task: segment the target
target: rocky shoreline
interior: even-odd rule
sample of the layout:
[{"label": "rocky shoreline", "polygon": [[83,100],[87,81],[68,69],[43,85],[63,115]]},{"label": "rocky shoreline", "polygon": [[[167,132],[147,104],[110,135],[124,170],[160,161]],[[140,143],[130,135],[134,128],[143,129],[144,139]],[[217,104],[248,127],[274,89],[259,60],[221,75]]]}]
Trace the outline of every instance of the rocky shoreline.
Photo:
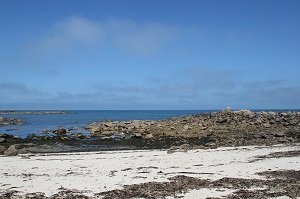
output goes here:
[{"label": "rocky shoreline", "polygon": [[93,123],[88,127],[92,133],[91,136],[98,137],[105,139],[112,138],[118,136],[121,138],[132,137],[139,137],[145,139],[156,139],[163,136],[175,137],[183,139],[190,138],[211,140],[210,147],[225,146],[236,146],[260,144],[265,144],[269,145],[281,143],[291,143],[300,141],[300,112],[290,112],[286,113],[272,112],[254,112],[247,110],[234,111],[226,110],[227,111],[200,114],[186,117],[172,118],[168,120],[154,121],[137,120],[131,121],[109,121],[97,123]]},{"label": "rocky shoreline", "polygon": [[[81,133],[72,133],[72,129],[59,129],[51,131],[45,130],[45,135],[31,135],[24,139],[19,138],[8,134],[0,134],[0,155],[10,148],[13,152],[8,154],[19,154],[18,149],[22,153],[31,152],[29,153],[49,152],[87,151],[110,150],[139,149],[170,149],[170,152],[176,151],[183,145],[187,148],[191,149],[206,148],[215,148],[223,146],[271,145],[280,144],[291,144],[300,142],[300,112],[290,112],[286,113],[272,112],[254,112],[247,110],[233,111],[228,110],[220,112],[206,113],[196,115],[188,116],[156,121],[152,120],[114,121],[106,121],[90,124],[86,129],[90,130],[90,135],[86,135]],[[5,119],[2,121],[21,122],[25,122],[18,119]]]},{"label": "rocky shoreline", "polygon": [[281,113],[273,112],[254,112],[246,110],[234,111],[227,110],[222,112],[208,113],[156,121],[143,120],[123,121],[104,121],[88,125],[86,129],[90,130],[90,134],[83,134],[72,129],[45,130],[44,135],[31,135],[26,138],[22,139],[9,134],[0,134],[0,154],[1,158],[0,173],[0,198],[34,198],[38,199],[61,198],[84,198],[88,199],[99,198],[188,198],[226,198],[230,199],[241,198],[268,198],[272,197],[295,198],[300,197],[299,175],[300,139],[300,112]]}]

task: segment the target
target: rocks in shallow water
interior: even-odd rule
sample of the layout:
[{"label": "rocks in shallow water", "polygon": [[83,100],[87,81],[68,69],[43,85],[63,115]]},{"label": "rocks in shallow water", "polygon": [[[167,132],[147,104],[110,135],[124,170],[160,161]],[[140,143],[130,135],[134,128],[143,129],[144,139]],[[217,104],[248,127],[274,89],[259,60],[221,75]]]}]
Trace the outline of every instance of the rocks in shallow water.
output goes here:
[{"label": "rocks in shallow water", "polygon": [[10,138],[14,138],[14,136],[10,134],[5,134],[7,133],[3,134],[0,134],[0,138],[6,138],[6,139]]},{"label": "rocks in shallow water", "polygon": [[66,129],[58,129],[54,131],[55,134],[60,135],[64,135],[68,132],[67,131]]},{"label": "rocks in shallow water", "polygon": [[102,140],[109,140],[113,138],[111,137],[105,136],[100,138]]},{"label": "rocks in shallow water", "polygon": [[86,139],[87,137],[87,136],[82,134],[78,134],[77,133],[76,138],[82,139]]},{"label": "rocks in shallow water", "polygon": [[64,136],[59,138],[63,141],[67,141],[72,140],[68,137]]},{"label": "rocks in shallow water", "polygon": [[46,129],[45,128],[42,132],[45,134],[49,134],[50,132],[50,130]]},{"label": "rocks in shallow water", "polygon": [[26,120],[15,118],[8,118],[0,117],[0,126],[15,125],[20,125],[24,123],[25,121]]},{"label": "rocks in shallow water", "polygon": [[9,156],[14,156],[18,154],[18,150],[16,149],[15,145],[11,145],[8,149],[4,151],[4,155]]}]

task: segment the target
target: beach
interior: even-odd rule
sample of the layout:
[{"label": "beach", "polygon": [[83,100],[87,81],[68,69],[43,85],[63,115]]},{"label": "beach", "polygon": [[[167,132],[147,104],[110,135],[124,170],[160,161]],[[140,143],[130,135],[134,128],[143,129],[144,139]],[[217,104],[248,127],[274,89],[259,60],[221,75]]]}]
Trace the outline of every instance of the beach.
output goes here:
[{"label": "beach", "polygon": [[[299,177],[300,161],[300,145],[278,145],[274,146],[221,147],[216,149],[205,149],[191,150],[187,152],[176,152],[169,155],[166,150],[147,150],[69,153],[37,154],[26,154],[13,157],[1,157],[0,174],[0,189],[3,196],[10,193],[16,197],[24,197],[30,193],[40,193],[39,198],[54,197],[73,194],[94,198],[150,198],[154,196],[158,198],[183,196],[184,198],[233,197],[239,190],[250,191],[266,190],[270,192],[271,188],[266,185],[260,187],[261,183],[255,180],[267,181],[271,179],[257,173],[275,171],[295,171]],[[147,190],[147,184],[142,183],[162,183],[171,182],[174,178],[183,176],[208,181],[202,185],[191,185],[179,186],[177,190],[171,191]],[[242,182],[240,187],[226,185],[222,186],[213,186],[214,181],[228,179],[253,180],[250,186],[245,188]],[[132,185],[138,185],[142,188],[131,195],[125,192]],[[285,191],[287,185],[276,188],[288,199],[291,195]],[[114,197],[110,195],[120,189],[121,192]],[[300,189],[298,183],[298,195]]]},{"label": "beach", "polygon": [[152,120],[104,121],[91,123],[85,127],[90,134],[74,133],[69,129],[60,128],[55,130],[49,130],[43,135],[32,135],[25,138],[20,138],[10,134],[0,134],[0,198],[35,198],[39,199],[52,198],[155,198],[293,198],[300,197],[300,147],[299,142],[300,112],[255,112],[247,110],[227,111],[204,113],[159,120]]}]

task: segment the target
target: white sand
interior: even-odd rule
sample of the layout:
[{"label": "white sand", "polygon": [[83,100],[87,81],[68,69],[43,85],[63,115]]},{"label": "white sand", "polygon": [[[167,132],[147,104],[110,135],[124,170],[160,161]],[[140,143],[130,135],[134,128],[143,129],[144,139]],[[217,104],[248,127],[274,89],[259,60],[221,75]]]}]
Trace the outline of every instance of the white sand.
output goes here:
[{"label": "white sand", "polygon": [[[83,191],[88,195],[101,192],[120,188],[124,185],[137,184],[145,182],[158,181],[168,181],[167,178],[178,175],[183,175],[214,180],[225,177],[248,178],[264,178],[254,173],[270,170],[293,169],[300,170],[300,157],[287,157],[266,159],[249,163],[249,160],[253,160],[255,156],[264,155],[275,152],[284,151],[299,150],[300,146],[284,146],[278,145],[271,147],[257,147],[253,146],[245,147],[231,147],[206,150],[192,150],[185,153],[180,152],[169,154],[165,151],[158,150],[150,151],[121,151],[99,152],[91,152],[56,154],[41,154],[35,155],[29,154],[12,157],[0,156],[0,192],[7,190],[7,189],[20,191],[24,193],[43,192],[47,195],[51,195],[57,193],[61,187]],[[185,195],[185,198],[204,198],[210,196],[219,197],[229,194],[234,190],[219,190],[202,189],[198,190],[192,190]]]}]

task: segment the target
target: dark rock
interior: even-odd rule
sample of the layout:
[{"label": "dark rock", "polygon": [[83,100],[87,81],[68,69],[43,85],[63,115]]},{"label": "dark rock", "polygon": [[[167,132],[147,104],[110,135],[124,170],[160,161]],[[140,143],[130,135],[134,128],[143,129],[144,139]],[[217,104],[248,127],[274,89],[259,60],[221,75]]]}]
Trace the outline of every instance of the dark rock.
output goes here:
[{"label": "dark rock", "polygon": [[68,132],[67,131],[66,129],[59,129],[54,132],[58,135],[64,135]]},{"label": "dark rock", "polygon": [[270,120],[269,124],[270,123],[271,124],[275,124],[277,122],[274,120]]},{"label": "dark rock", "polygon": [[0,134],[0,138],[6,138],[6,139],[10,138],[14,138],[14,136],[9,134]]},{"label": "dark rock", "polygon": [[286,134],[283,132],[275,132],[271,134],[274,136],[277,137],[284,137]]},{"label": "dark rock", "polygon": [[131,136],[134,138],[142,138],[142,135],[140,133],[136,133]]}]

